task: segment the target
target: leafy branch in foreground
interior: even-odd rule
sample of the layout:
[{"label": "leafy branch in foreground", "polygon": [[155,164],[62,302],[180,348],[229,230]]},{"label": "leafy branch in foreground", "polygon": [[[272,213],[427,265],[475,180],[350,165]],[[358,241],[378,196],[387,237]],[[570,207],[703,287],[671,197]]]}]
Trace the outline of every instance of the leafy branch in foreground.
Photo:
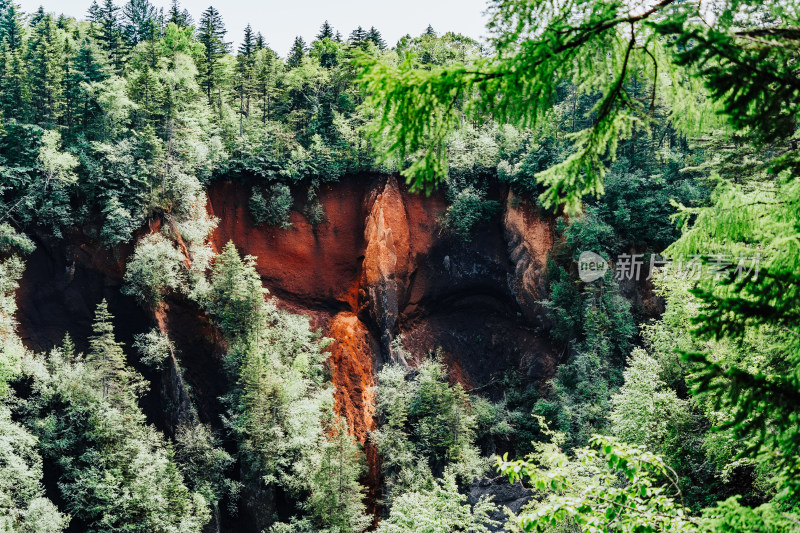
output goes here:
[{"label": "leafy branch in foreground", "polygon": [[506,457],[498,460],[498,467],[512,482],[521,481],[541,492],[548,492],[547,498],[519,516],[519,524],[524,531],[547,531],[549,527],[569,520],[585,531],[651,532],[666,531],[689,532],[698,530],[698,520],[690,515],[683,503],[677,475],[660,457],[647,451],[643,447],[627,445],[613,438],[596,435],[590,441],[592,447],[576,449],[573,460],[558,449],[558,444],[563,435],[549,431],[545,426],[544,431],[553,438],[553,443],[536,445],[539,453],[532,454],[527,460],[508,461]]},{"label": "leafy branch in foreground", "polygon": [[[728,116],[734,126],[760,127],[777,120],[784,126],[799,98],[793,68],[796,47],[787,30],[795,21],[779,2],[724,2],[714,6],[719,9],[711,24],[701,3],[664,0],[648,8],[615,1],[584,2],[579,0],[552,2],[541,0],[495,0],[490,7],[492,40],[496,55],[446,67],[421,66],[411,54],[397,64],[366,57],[360,60],[366,107],[376,116],[372,133],[389,138],[385,158],[397,157],[410,163],[403,173],[415,188],[429,190],[446,177],[448,167],[445,147],[453,130],[465,119],[480,121],[488,117],[528,128],[546,119],[555,101],[558,80],[570,82],[581,96],[601,96],[589,114],[593,124],[571,134],[573,153],[536,176],[545,189],[539,199],[545,207],[554,209],[562,205],[569,212],[580,211],[582,197],[587,194],[602,195],[606,165],[616,158],[618,142],[629,136],[637,124],[651,124],[656,97],[668,99],[676,111],[668,118],[687,132],[697,131],[719,111]],[[738,12],[746,7],[759,14],[772,31],[756,38],[743,33]],[[653,88],[648,98],[635,97],[629,87],[643,81]],[[786,97],[788,105],[771,98],[774,92]],[[767,27],[747,28],[757,32]]]}]

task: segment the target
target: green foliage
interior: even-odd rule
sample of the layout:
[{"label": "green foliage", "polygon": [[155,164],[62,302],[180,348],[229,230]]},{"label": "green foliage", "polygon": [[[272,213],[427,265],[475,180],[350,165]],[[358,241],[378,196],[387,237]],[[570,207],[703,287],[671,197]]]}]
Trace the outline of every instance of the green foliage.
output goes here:
[{"label": "green foliage", "polygon": [[231,514],[235,514],[235,505],[242,485],[229,477],[231,469],[235,461],[234,457],[224,450],[218,437],[208,425],[185,423],[179,426],[175,433],[175,457],[189,489],[199,493],[212,505],[217,517],[219,512],[218,508],[220,501],[224,498],[228,498],[229,510]]},{"label": "green foliage", "polygon": [[380,525],[377,530],[380,533],[410,533],[417,532],[444,533],[458,530],[479,533],[488,533],[495,522],[488,517],[493,507],[489,499],[483,498],[472,507],[466,503],[467,497],[459,493],[455,475],[447,469],[441,480],[434,480],[432,488],[425,490],[416,490],[402,494],[395,502],[388,517]]},{"label": "green foliage", "polygon": [[114,334],[113,317],[109,311],[107,303],[104,298],[97,306],[94,321],[92,325],[93,336],[89,337],[89,351],[86,358],[87,367],[90,369],[104,399],[109,400],[118,405],[124,405],[131,403],[132,395],[136,392],[138,377],[127,367],[121,343],[117,342]]},{"label": "green foliage", "polygon": [[331,423],[330,431],[334,433],[328,437],[321,451],[320,464],[313,477],[312,492],[306,504],[313,520],[323,528],[343,533],[361,533],[373,522],[365,512],[363,489],[358,480],[366,470],[363,454],[347,431],[347,424],[343,418],[336,417]]},{"label": "green foliage", "polygon": [[678,398],[675,391],[666,387],[660,376],[663,370],[658,362],[641,349],[634,348],[624,373],[625,383],[611,399],[612,410],[609,415],[612,433],[621,440],[630,444],[643,445],[662,456],[667,457],[681,448],[681,443],[690,429],[688,423],[690,417],[688,401]]},{"label": "green foliage", "polygon": [[[614,389],[622,384],[622,369],[636,331],[629,303],[621,294],[616,281],[607,276],[587,285],[576,280],[559,264],[566,264],[571,269],[581,252],[588,249],[609,257],[615,247],[613,229],[597,217],[592,209],[587,209],[586,213],[559,227],[562,237],[561,242],[551,254],[549,273],[551,279],[550,298],[543,302],[554,324],[552,337],[564,344],[567,358],[557,371],[548,394],[536,402],[533,411],[544,416],[561,431],[565,433],[569,446],[585,446],[591,435],[604,430],[610,405],[610,396]],[[530,426],[531,420],[522,421],[523,426]]]},{"label": "green foliage", "polygon": [[[56,349],[46,356],[36,356],[26,360],[24,370],[31,384],[31,394],[24,406],[24,422],[36,436],[43,456],[54,465],[61,497],[72,516],[86,531],[97,532],[117,531],[200,532],[209,518],[207,503],[202,495],[187,489],[165,440],[156,430],[145,423],[145,416],[135,404],[135,389],[121,388],[122,383],[130,383],[131,370],[119,361],[119,345],[114,341],[110,315],[101,303],[95,323],[95,336],[90,339],[91,351],[85,362],[81,356]],[[104,359],[108,366],[99,366]]]},{"label": "green foliage", "polygon": [[485,192],[475,189],[471,184],[456,192],[451,192],[451,203],[443,217],[443,226],[449,229],[463,240],[469,240],[472,229],[479,222],[490,218],[496,214],[500,208],[498,202],[485,199]]},{"label": "green foliage", "polygon": [[18,281],[22,276],[24,264],[17,256],[11,256],[5,259],[0,260],[0,399],[4,399],[9,391],[8,383],[20,373],[20,363],[26,351],[16,333],[16,322],[14,316],[17,308],[15,292],[19,285]]},{"label": "green foliage", "polygon": [[271,186],[267,191],[267,197],[266,199],[260,190],[254,190],[249,200],[249,204],[250,211],[256,224],[266,224],[284,229],[291,227],[290,216],[293,201],[290,189],[287,185],[278,183]]},{"label": "green foliage", "polygon": [[211,287],[206,300],[206,308],[225,334],[232,338],[249,334],[261,327],[262,311],[266,291],[262,287],[260,277],[255,269],[255,258],[247,255],[243,260],[239,255],[233,243],[229,242],[215,259],[210,279]]},{"label": "green foliage", "polygon": [[0,505],[4,509],[0,516],[0,531],[6,532],[43,533],[59,533],[65,529],[69,521],[69,517],[64,515],[47,499],[43,497],[44,491],[41,484],[42,472],[42,460],[38,452],[36,438],[20,425],[11,420],[11,411],[4,405],[0,407]]},{"label": "green foliage", "polygon": [[171,356],[174,351],[174,347],[168,336],[157,329],[153,328],[149,332],[137,334],[134,337],[135,341],[132,346],[139,352],[141,362],[157,369],[162,369],[166,360]]},{"label": "green foliage", "polygon": [[12,226],[7,223],[0,223],[0,254],[8,254],[14,252],[18,252],[26,255],[32,253],[35,249],[35,243],[28,237],[25,234],[17,232]]},{"label": "green foliage", "polygon": [[125,294],[135,296],[140,303],[155,308],[159,307],[168,291],[176,291],[184,288],[186,283],[185,276],[183,269],[185,258],[182,254],[170,241],[160,234],[154,233],[145,237],[138,242],[134,253],[126,266],[125,279],[126,284],[121,291]]},{"label": "green foliage", "polygon": [[[784,124],[796,99],[791,77],[785,69],[789,47],[771,46],[772,41],[757,42],[760,29],[737,31],[734,14],[741,3],[723,2],[713,23],[705,26],[700,2],[662,2],[636,13],[616,2],[593,2],[589,7],[576,2],[555,3],[508,0],[494,2],[490,11],[493,55],[481,57],[463,57],[451,65],[437,66],[424,55],[418,63],[412,55],[397,65],[371,57],[361,61],[367,104],[378,116],[378,132],[391,138],[387,157],[415,158],[404,173],[417,187],[428,188],[448,175],[448,154],[444,147],[463,119],[479,120],[490,114],[502,123],[539,127],[550,118],[560,95],[555,80],[571,82],[579,99],[598,95],[590,109],[591,123],[567,133],[571,151],[564,157],[535,170],[536,179],[546,188],[539,201],[552,210],[563,204],[572,214],[580,209],[584,194],[602,195],[608,163],[615,161],[621,142],[633,135],[637,128],[651,122],[659,97],[670,101],[674,121],[687,131],[697,131],[719,106],[737,128],[745,125],[763,129]],[[780,30],[767,32],[777,43],[790,35],[792,19],[777,2],[760,6],[760,13],[771,13],[761,21],[780,20]],[[786,105],[766,104],[760,123],[755,109],[770,90],[787,91]],[[642,85],[642,77],[652,91],[639,97],[630,88]],[[703,83],[711,90],[710,100],[697,98]],[[731,89],[735,85],[744,88],[741,93]],[[596,69],[601,62],[609,68]]]},{"label": "green foliage", "polygon": [[452,385],[448,383],[446,371],[440,360],[427,360],[411,375],[400,365],[387,365],[379,372],[376,396],[376,412],[382,424],[371,436],[383,458],[383,468],[387,486],[387,500],[392,503],[399,495],[425,487],[433,488],[433,477],[442,475],[446,467],[464,483],[483,473],[487,466],[474,445],[476,424],[475,414],[471,413],[469,399],[460,384]]},{"label": "green foliage", "polygon": [[[328,342],[311,330],[307,318],[277,310],[274,303],[265,301],[263,288],[252,257],[241,259],[234,245],[229,242],[215,260],[210,279],[210,287],[204,298],[206,308],[223,333],[228,344],[227,369],[235,386],[223,399],[228,408],[224,418],[225,425],[237,442],[243,483],[279,487],[298,501],[310,494],[306,507],[321,525],[347,527],[349,531],[362,531],[362,506],[356,477],[360,471],[355,458],[348,451],[350,442],[343,425],[338,427],[339,437],[331,442],[326,436],[326,421],[330,420],[333,404],[333,396],[323,369]],[[334,489],[329,480],[316,475],[322,469],[335,476],[338,514],[329,514]],[[342,463],[334,464],[331,459],[337,452]],[[299,528],[305,521],[295,521]]]},{"label": "green foliage", "polygon": [[596,436],[592,438],[592,448],[575,449],[575,458],[571,459],[557,449],[561,436],[544,429],[554,439],[552,444],[540,446],[538,451],[522,461],[498,460],[498,466],[511,481],[524,480],[537,490],[548,495],[543,501],[535,501],[517,517],[523,531],[547,531],[550,527],[571,519],[583,531],[653,532],[658,531],[698,531],[698,519],[691,516],[681,502],[680,490],[674,475],[659,456],[647,452],[645,448],[626,445],[612,438]]}]

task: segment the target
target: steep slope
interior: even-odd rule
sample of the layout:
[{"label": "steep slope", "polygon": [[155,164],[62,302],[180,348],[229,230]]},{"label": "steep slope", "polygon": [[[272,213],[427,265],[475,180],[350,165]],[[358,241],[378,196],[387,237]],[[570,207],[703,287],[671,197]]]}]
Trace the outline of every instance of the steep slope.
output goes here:
[{"label": "steep slope", "polygon": [[[447,207],[442,195],[425,196],[411,193],[392,176],[353,176],[321,188],[319,197],[327,219],[313,227],[295,205],[289,230],[255,225],[247,207],[250,188],[246,183],[216,182],[209,187],[207,210],[220,220],[211,242],[218,251],[231,240],[242,253],[257,256],[257,270],[280,307],[307,315],[325,336],[332,338],[329,363],[338,409],[359,441],[366,442],[370,430],[375,429],[373,389],[378,368],[390,361],[412,366],[437,350],[449,366],[452,381],[493,394],[492,382],[511,369],[526,375],[534,386],[552,374],[555,358],[546,339],[541,311],[535,302],[544,295],[543,274],[546,256],[553,243],[553,220],[503,188],[494,188],[489,195],[506,206],[503,214],[478,225],[469,243],[444,231],[439,222]],[[95,305],[105,296],[116,318],[117,330],[130,356],[132,335],[157,326],[174,340],[176,351],[165,372],[158,374],[139,367],[155,384],[143,407],[152,421],[170,435],[180,421],[194,416],[219,428],[222,409],[219,398],[227,389],[221,362],[224,350],[217,332],[195,305],[180,297],[170,297],[157,313],[148,313],[119,291],[131,245],[110,251],[88,236],[92,228],[71,231],[59,240],[40,236],[18,292],[20,335],[31,349],[43,350],[61,341],[67,331],[79,341],[88,336]],[[379,499],[379,457],[367,442],[369,502]],[[159,229],[157,219],[139,235]],[[191,410],[189,393],[198,411]]]}]

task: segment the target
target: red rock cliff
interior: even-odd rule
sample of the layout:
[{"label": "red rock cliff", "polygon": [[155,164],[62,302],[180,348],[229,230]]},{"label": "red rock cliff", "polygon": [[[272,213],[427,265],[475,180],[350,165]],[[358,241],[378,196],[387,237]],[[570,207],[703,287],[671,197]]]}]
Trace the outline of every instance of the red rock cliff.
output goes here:
[{"label": "red rock cliff", "polygon": [[[546,255],[552,245],[552,221],[508,193],[497,191],[507,203],[506,214],[481,226],[468,244],[443,232],[438,221],[447,208],[441,194],[428,197],[408,192],[393,176],[358,177],[323,187],[318,195],[327,219],[315,228],[296,210],[292,212],[290,230],[255,225],[248,211],[249,188],[232,182],[217,183],[210,187],[208,209],[221,220],[212,240],[218,249],[230,240],[244,253],[257,256],[257,268],[267,286],[286,308],[308,314],[325,335],[334,338],[330,359],[338,409],[362,443],[374,426],[371,390],[378,367],[389,360],[411,365],[436,348],[443,348],[457,379],[474,386],[486,384],[506,369],[528,365],[524,371],[545,377],[553,366],[548,347],[535,332],[536,300],[541,297],[541,276]],[[397,350],[393,341],[401,334],[405,351]]]}]

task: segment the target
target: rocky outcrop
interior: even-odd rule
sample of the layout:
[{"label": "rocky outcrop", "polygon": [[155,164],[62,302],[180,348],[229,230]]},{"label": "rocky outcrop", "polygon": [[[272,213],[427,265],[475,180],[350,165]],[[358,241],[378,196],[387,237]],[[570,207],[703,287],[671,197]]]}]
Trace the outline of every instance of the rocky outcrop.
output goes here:
[{"label": "rocky outcrop", "polygon": [[250,186],[232,182],[218,182],[209,187],[208,211],[220,219],[212,240],[218,251],[229,241],[233,241],[241,253],[258,257],[257,269],[268,289],[279,298],[311,310],[340,311],[352,311],[356,306],[361,263],[364,252],[364,217],[361,200],[366,192],[366,182],[350,180],[345,183],[323,187],[319,193],[319,200],[325,211],[326,221],[313,227],[299,211],[300,204],[291,213],[291,228],[285,229],[255,224],[248,209]]},{"label": "rocky outcrop", "polygon": [[[506,205],[505,213],[478,225],[469,243],[444,231],[439,222],[447,206],[442,194],[427,196],[411,193],[392,176],[353,176],[321,187],[317,196],[325,212],[325,221],[312,227],[295,204],[289,230],[255,225],[248,210],[249,186],[243,183],[215,182],[209,188],[207,210],[220,220],[211,240],[217,251],[231,240],[242,253],[257,256],[256,268],[280,307],[307,315],[316,329],[331,339],[329,366],[335,390],[336,409],[365,448],[370,469],[366,480],[372,509],[379,499],[380,458],[367,439],[375,425],[373,389],[380,365],[393,361],[414,366],[432,351],[439,351],[449,368],[451,379],[491,395],[503,392],[494,385],[504,373],[512,369],[528,376],[533,384],[552,375],[555,358],[539,320],[537,301],[545,295],[542,280],[546,256],[553,244],[553,220],[499,186],[490,191],[490,198]],[[31,349],[48,349],[59,342],[67,330],[79,342],[89,337],[95,304],[107,297],[120,340],[130,349],[133,335],[157,326],[176,344],[166,372],[147,376],[154,381],[154,392],[144,398],[144,409],[158,426],[171,434],[182,421],[195,420],[220,428],[221,398],[228,388],[220,361],[224,348],[214,329],[196,306],[178,297],[168,297],[165,306],[156,314],[142,310],[133,299],[120,294],[125,262],[133,247],[109,250],[77,229],[59,240],[39,238],[18,293],[20,335]],[[241,515],[249,527],[267,516],[258,509],[280,509],[282,496],[267,488],[250,485],[243,494]],[[157,222],[142,232],[160,230]],[[399,336],[404,350],[394,349]]]},{"label": "rocky outcrop", "polygon": [[361,292],[363,303],[378,330],[381,349],[393,362],[407,365],[402,352],[392,348],[392,341],[397,333],[400,305],[404,298],[408,277],[410,242],[409,226],[402,197],[395,178],[390,176],[374,198],[368,198],[371,207],[365,221],[364,237],[366,248],[364,256]]},{"label": "rocky outcrop", "polygon": [[554,243],[554,220],[552,216],[544,216],[527,200],[521,198],[509,191],[503,221],[504,232],[508,245],[508,254],[514,268],[508,277],[509,287],[516,301],[527,319],[541,325],[541,310],[536,301],[543,299],[546,289],[543,285],[545,265],[545,260]]},{"label": "rocky outcrop", "polygon": [[[456,379],[470,386],[483,386],[510,369],[521,370],[534,380],[547,377],[553,368],[554,357],[542,331],[537,300],[543,297],[542,275],[546,256],[553,244],[553,221],[508,191],[496,188],[489,194],[507,206],[504,214],[478,226],[469,243],[445,232],[439,222],[447,206],[442,194],[425,195],[411,193],[392,176],[354,176],[320,187],[319,200],[325,212],[325,222],[312,227],[302,215],[299,203],[292,213],[290,230],[255,225],[248,211],[249,186],[230,182],[217,182],[210,187],[208,209],[221,220],[212,240],[219,249],[231,239],[243,253],[257,256],[256,266],[266,286],[285,308],[307,314],[325,335],[338,340],[331,348],[330,368],[346,392],[337,391],[337,409],[346,416],[361,441],[367,436],[367,416],[353,412],[371,406],[363,391],[370,387],[364,362],[369,352],[373,373],[386,361],[414,364],[430,352],[442,348]],[[402,335],[403,353],[394,348],[393,340]],[[413,360],[402,361],[404,353]]]},{"label": "rocky outcrop", "polygon": [[495,508],[490,514],[490,518],[497,523],[490,527],[489,531],[505,531],[504,525],[508,518],[506,508],[516,515],[531,498],[532,492],[519,482],[511,484],[505,475],[494,478],[485,477],[474,481],[470,487],[469,500],[470,505],[475,505],[482,497],[491,498]]}]

